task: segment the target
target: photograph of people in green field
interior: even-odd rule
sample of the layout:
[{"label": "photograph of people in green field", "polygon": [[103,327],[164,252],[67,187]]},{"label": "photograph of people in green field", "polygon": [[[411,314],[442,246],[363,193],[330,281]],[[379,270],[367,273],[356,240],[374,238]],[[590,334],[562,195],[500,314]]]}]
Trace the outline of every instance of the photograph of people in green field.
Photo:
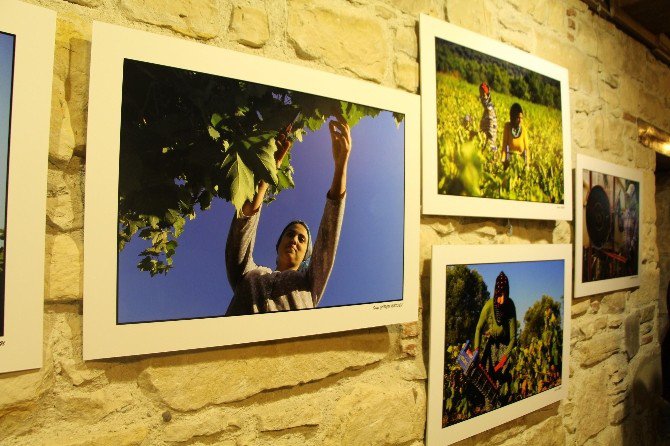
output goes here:
[{"label": "photograph of people in green field", "polygon": [[445,195],[510,200],[524,202],[565,204],[561,84],[558,80],[492,56],[436,37],[435,41],[437,136],[437,194]]}]

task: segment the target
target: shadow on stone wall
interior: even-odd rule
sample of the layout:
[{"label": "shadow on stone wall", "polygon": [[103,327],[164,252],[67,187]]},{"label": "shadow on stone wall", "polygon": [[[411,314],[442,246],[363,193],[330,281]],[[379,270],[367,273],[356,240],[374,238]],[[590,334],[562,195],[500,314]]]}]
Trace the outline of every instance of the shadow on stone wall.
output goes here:
[{"label": "shadow on stone wall", "polygon": [[670,427],[664,429],[670,422],[670,407],[662,398],[661,364],[658,357],[640,358],[643,362],[638,368],[631,382],[625,402],[625,409],[626,419],[623,423],[623,446],[670,444],[670,436],[666,436],[663,431],[667,429],[670,433]]}]

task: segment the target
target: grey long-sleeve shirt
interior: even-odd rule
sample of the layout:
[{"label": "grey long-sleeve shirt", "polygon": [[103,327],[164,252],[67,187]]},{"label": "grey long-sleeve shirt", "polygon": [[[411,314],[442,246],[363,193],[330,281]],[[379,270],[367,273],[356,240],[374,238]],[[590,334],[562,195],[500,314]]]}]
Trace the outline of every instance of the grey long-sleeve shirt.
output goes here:
[{"label": "grey long-sleeve shirt", "polygon": [[261,209],[251,217],[235,216],[231,224],[226,246],[226,266],[229,282],[235,293],[225,315],[237,315],[312,308],[317,306],[322,297],[334,263],[345,206],[345,199],[333,200],[327,198],[325,208],[314,245],[310,264],[305,271],[274,271],[267,267],[256,265],[253,259],[253,251]]}]

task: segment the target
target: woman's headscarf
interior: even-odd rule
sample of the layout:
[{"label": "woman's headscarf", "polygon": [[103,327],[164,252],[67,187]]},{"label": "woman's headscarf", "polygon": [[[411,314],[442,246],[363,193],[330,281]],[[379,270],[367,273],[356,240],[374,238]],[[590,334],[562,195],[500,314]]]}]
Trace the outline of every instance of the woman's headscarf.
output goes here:
[{"label": "woman's headscarf", "polygon": [[[507,306],[507,301],[509,298],[509,283],[508,278],[502,270],[496,279],[494,294],[494,314],[497,325],[501,325],[506,318],[506,313],[505,309],[508,305]],[[505,296],[502,304],[499,304],[497,298],[497,297],[502,294]]]},{"label": "woman's headscarf", "polygon": [[307,247],[304,258],[299,266],[298,271],[302,271],[306,270],[309,265],[311,258],[313,248],[312,245],[312,241],[311,232],[308,226],[304,221],[300,220],[293,220],[286,225],[282,231],[277,241],[276,246],[276,250],[278,254],[279,245],[284,234],[288,229],[290,227],[295,224],[299,224],[303,226],[306,230],[307,234]]}]

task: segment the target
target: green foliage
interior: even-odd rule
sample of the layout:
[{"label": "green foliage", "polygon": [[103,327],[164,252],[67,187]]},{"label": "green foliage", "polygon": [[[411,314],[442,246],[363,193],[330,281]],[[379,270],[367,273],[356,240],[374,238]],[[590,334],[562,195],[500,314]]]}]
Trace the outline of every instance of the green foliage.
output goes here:
[{"label": "green foliage", "polygon": [[505,61],[450,42],[439,39],[436,43],[436,67],[438,72],[454,74],[472,84],[488,83],[494,92],[515,96],[521,99],[561,110],[560,96],[560,81],[547,77]]},{"label": "green foliage", "polygon": [[[499,381],[499,396],[504,405],[518,401],[557,386],[561,385],[562,357],[562,331],[560,314],[555,306],[556,302],[550,296],[544,296],[532,308],[536,306],[544,308],[541,328],[537,336],[526,336],[513,351],[508,360],[504,378]],[[491,409],[480,395],[467,381],[460,366],[456,362],[461,345],[447,345],[445,352],[443,409],[443,427],[467,419]]]},{"label": "green foliage", "polygon": [[[120,252],[135,235],[150,242],[150,247],[141,252],[138,268],[153,275],[166,273],[171,267],[178,244],[177,240],[188,222],[196,217],[198,211],[207,211],[215,198],[231,202],[239,210],[246,200],[252,199],[261,179],[270,185],[266,201],[271,201],[283,190],[294,187],[293,172],[289,154],[278,168],[274,159],[276,136],[290,125],[289,139],[301,141],[305,132],[318,130],[331,116],[341,114],[352,127],[366,116],[375,116],[381,113],[378,109],[337,100],[244,81],[125,59],[124,69],[120,162],[119,171],[118,248]],[[403,118],[401,114],[394,114],[397,122]]]},{"label": "green foliage", "polygon": [[470,270],[466,265],[447,266],[446,282],[445,335],[445,344],[456,344],[463,341],[463,335],[474,336],[475,331],[481,309],[490,296],[488,289],[481,275],[476,271]]},{"label": "green foliage", "polygon": [[[478,122],[483,110],[479,97],[478,87],[454,76],[437,73],[437,113],[438,173],[438,193],[442,194],[549,203],[564,203],[563,176],[563,153],[561,115],[559,110],[528,102],[494,91],[491,96],[498,115],[498,150],[494,151],[487,147],[485,135],[478,131]],[[524,129],[527,133],[531,155],[531,165],[526,169],[525,160],[519,156],[512,156],[507,166],[502,161],[501,150],[504,124],[513,102],[520,102],[524,111]],[[470,123],[463,125],[465,115],[471,117]]]},{"label": "green foliage", "polygon": [[556,315],[559,319],[560,323],[560,312],[561,304],[553,299],[549,296],[543,295],[541,299],[535,302],[526,312],[524,316],[524,328],[519,337],[520,343],[523,345],[528,345],[533,338],[541,339],[543,331],[545,327],[545,321],[547,312]]}]

